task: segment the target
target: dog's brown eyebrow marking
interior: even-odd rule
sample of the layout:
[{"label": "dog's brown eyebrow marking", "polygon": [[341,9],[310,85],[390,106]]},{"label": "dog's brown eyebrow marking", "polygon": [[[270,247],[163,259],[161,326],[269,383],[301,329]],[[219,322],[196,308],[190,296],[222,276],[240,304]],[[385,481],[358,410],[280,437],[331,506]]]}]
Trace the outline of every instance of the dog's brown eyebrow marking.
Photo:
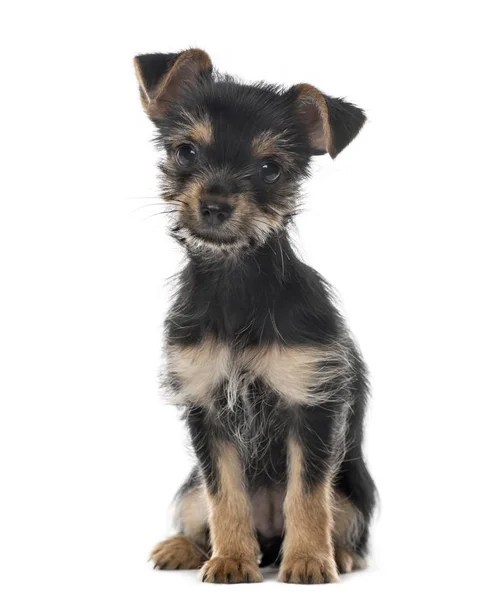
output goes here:
[{"label": "dog's brown eyebrow marking", "polygon": [[253,155],[257,158],[262,158],[264,157],[282,153],[281,143],[286,141],[284,137],[281,133],[274,133],[271,129],[260,133],[253,138],[252,143],[252,147]]},{"label": "dog's brown eyebrow marking", "polygon": [[210,145],[213,139],[213,130],[212,125],[210,119],[208,117],[194,121],[190,129],[189,133],[192,139],[196,142],[203,145]]},{"label": "dog's brown eyebrow marking", "polygon": [[163,135],[163,139],[164,143],[174,147],[187,142],[192,141],[199,145],[209,146],[213,140],[213,128],[209,117],[205,114],[197,116],[184,112],[184,120],[175,127],[174,130]]}]

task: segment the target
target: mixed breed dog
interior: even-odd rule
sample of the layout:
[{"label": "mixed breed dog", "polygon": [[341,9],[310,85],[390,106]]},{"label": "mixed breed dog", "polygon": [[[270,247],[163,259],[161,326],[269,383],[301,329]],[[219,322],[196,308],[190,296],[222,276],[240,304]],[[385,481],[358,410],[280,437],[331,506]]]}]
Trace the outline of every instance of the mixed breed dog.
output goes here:
[{"label": "mixed breed dog", "polygon": [[166,366],[164,381],[174,403],[182,405],[197,463],[176,497],[177,535],[158,544],[150,555],[156,569],[201,569],[201,581],[217,583],[259,582],[263,565],[279,565],[279,581],[294,583],[337,582],[339,574],[363,567],[368,549],[369,526],[375,503],[375,487],[362,455],[363,421],[368,393],[366,366],[322,276],[299,259],[289,240],[289,226],[299,208],[300,184],[308,176],[311,156],[327,153],[333,158],[353,140],[365,122],[364,111],[344,100],[327,96],[311,85],[301,84],[288,88],[264,84],[246,85],[216,71],[204,50],[192,49],[178,53],[140,55],[134,61],[143,108],[157,128],[157,143],[164,152],[161,164],[162,196],[170,216],[170,232],[185,249],[188,261],[179,276],[177,295],[165,322]]}]

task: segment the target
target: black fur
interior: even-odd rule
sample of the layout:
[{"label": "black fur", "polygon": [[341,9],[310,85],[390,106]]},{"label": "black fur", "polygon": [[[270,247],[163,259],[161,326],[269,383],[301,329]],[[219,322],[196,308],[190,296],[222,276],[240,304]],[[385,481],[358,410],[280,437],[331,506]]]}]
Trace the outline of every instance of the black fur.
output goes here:
[{"label": "black fur", "polygon": [[179,294],[172,311],[166,320],[166,335],[183,344],[193,344],[202,340],[205,335],[212,334],[220,341],[231,342],[236,345],[265,344],[277,341],[287,344],[329,343],[345,330],[342,320],[331,300],[328,285],[314,269],[302,263],[296,255],[284,233],[244,256],[239,261],[225,260],[209,261],[207,256],[193,256],[181,274]]}]

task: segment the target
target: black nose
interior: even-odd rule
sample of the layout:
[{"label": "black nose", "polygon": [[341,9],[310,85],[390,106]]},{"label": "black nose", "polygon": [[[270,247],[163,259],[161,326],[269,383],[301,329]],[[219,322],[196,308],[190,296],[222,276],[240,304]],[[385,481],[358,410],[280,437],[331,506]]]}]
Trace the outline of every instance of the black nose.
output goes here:
[{"label": "black nose", "polygon": [[221,224],[225,221],[230,218],[232,212],[232,208],[227,202],[215,197],[209,196],[202,199],[200,205],[200,211],[204,221],[206,223],[213,226],[217,226]]}]

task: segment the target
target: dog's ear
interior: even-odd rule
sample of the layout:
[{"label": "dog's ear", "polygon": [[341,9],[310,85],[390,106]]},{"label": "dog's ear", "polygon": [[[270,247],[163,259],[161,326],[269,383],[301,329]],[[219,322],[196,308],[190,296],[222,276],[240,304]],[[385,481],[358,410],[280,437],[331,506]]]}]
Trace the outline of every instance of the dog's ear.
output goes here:
[{"label": "dog's ear", "polygon": [[200,75],[211,72],[212,66],[210,58],[202,49],[191,49],[175,54],[146,54],[135,57],[134,62],[136,74],[139,84],[141,100],[144,109],[148,116],[155,121],[166,115],[170,102],[175,99],[183,87],[195,81]]},{"label": "dog's ear", "polygon": [[342,99],[329,97],[323,94],[316,88],[308,84],[301,84],[294,86],[295,109],[303,127],[305,127],[314,154],[324,154],[328,152],[332,159],[353,140],[362,127],[366,119],[364,111],[352,104]]}]

